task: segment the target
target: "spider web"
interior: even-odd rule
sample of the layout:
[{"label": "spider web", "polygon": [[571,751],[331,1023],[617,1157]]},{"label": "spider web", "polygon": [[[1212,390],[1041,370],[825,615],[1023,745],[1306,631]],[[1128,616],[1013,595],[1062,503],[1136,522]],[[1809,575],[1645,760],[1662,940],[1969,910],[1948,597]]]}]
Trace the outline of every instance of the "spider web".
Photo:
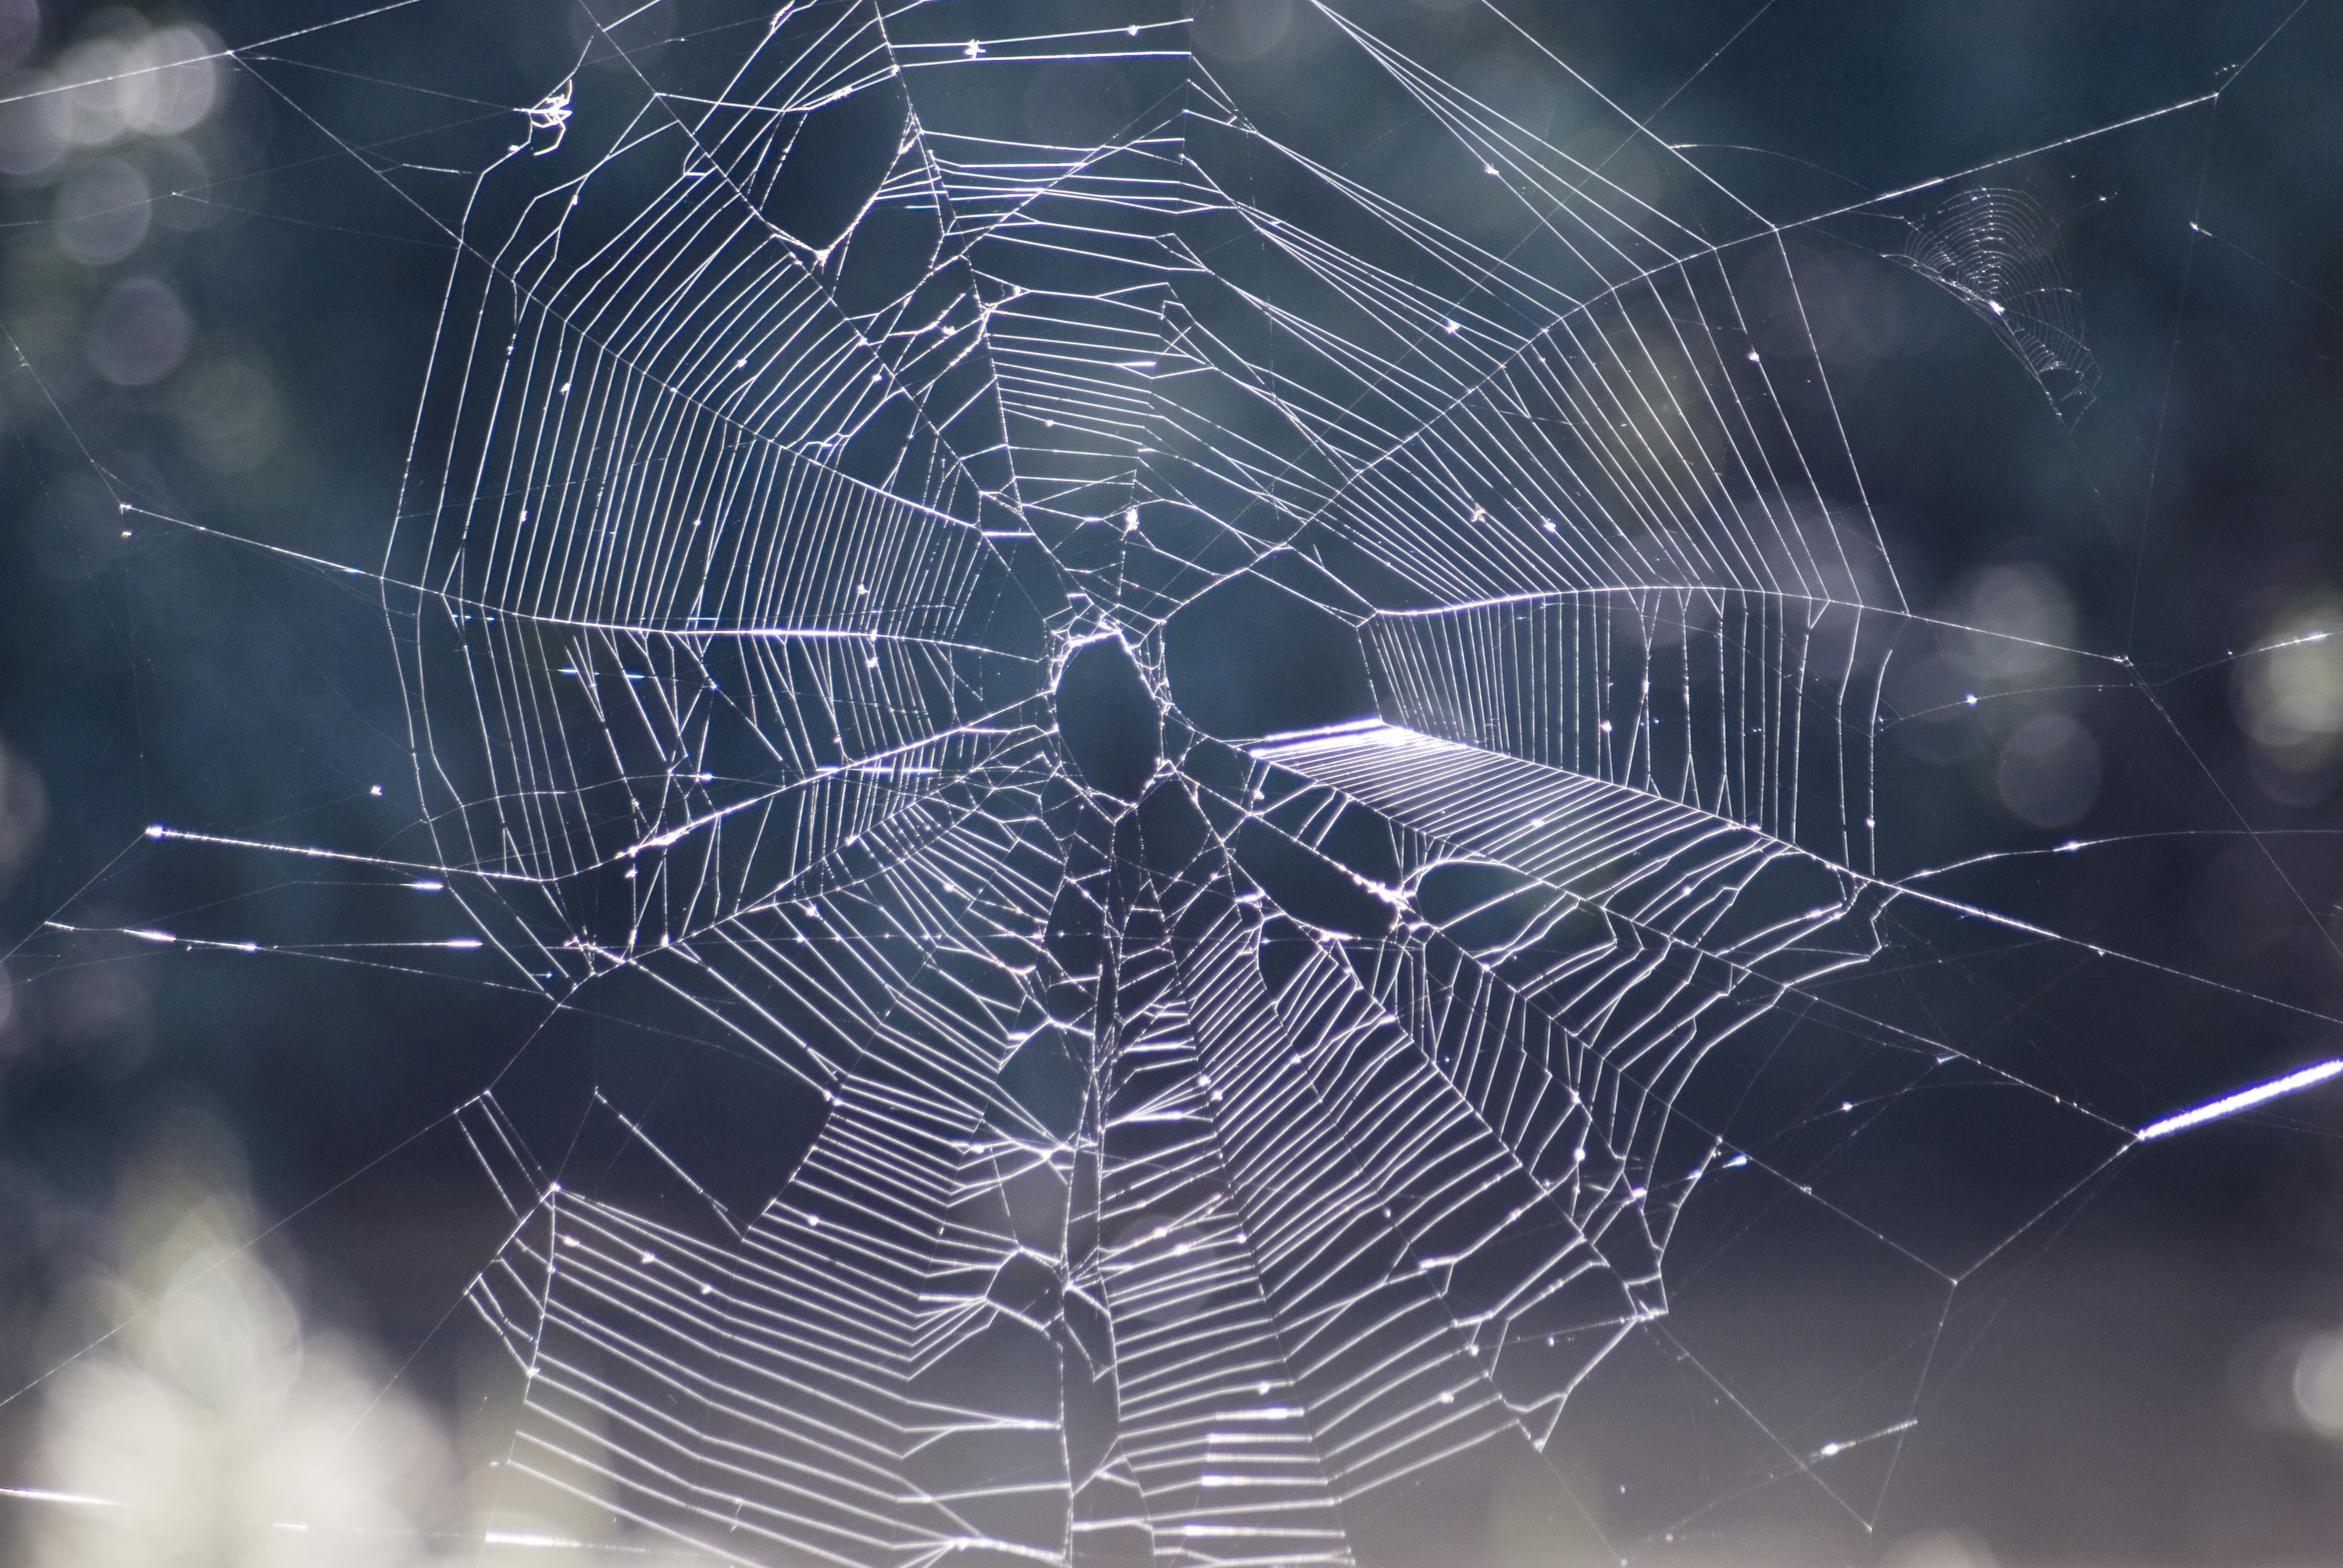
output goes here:
[{"label": "spider web", "polygon": [[[701,94],[657,84],[604,142],[558,92],[475,206],[389,580],[425,585],[393,600],[445,864],[523,881],[504,945],[555,985],[639,968],[826,1098],[826,1121],[799,1170],[733,1250],[700,1247],[519,1170],[507,1183],[522,1228],[474,1296],[531,1378],[513,1468],[713,1551],[873,1561],[1347,1562],[1343,1503],[1500,1435],[1544,1444],[1574,1389],[1629,1332],[1666,1311],[1660,1263],[1682,1202],[1730,1148],[1677,1102],[1702,1062],[1810,982],[1875,950],[1886,890],[1863,876],[1880,613],[1903,608],[1810,360],[1784,386],[1751,322],[1795,323],[1786,258],[1750,216],[1689,187],[1699,226],[1574,163],[1329,11],[1528,223],[1502,254],[1277,144],[1215,85],[1161,6],[893,9],[851,3],[791,8]],[[1186,728],[1160,667],[1166,620],[1232,574],[1277,577],[1345,618],[1372,662],[1378,718],[1255,744]],[[1129,652],[1173,734],[1141,802],[1087,787],[1058,750],[1051,694],[1071,651],[1107,638]],[[1390,906],[1389,929],[1341,934],[1295,922],[1246,868],[1248,835],[1322,858]],[[1048,110],[1051,68],[1107,55],[1118,62],[1129,117],[1101,136]],[[1360,813],[1388,839],[1388,881],[1328,850],[1328,829]],[[837,163],[891,154],[839,226]],[[1304,180],[1314,227],[1236,192]],[[1727,266],[1719,230],[1751,240],[1755,265]],[[482,1147],[518,1155],[484,1104]]]},{"label": "spider web", "polygon": [[[1411,1487],[1497,1449],[1536,1456],[1624,1344],[1667,1334],[1674,1243],[1697,1194],[1732,1185],[1718,1233],[1754,1235],[1787,1207],[1902,1280],[1918,1327],[1829,1407],[1799,1411],[1704,1367],[1704,1468],[1677,1527],[1791,1486],[1860,1527],[1875,1516],[1957,1289],[2138,1141],[2123,1122],[1898,1019],[1855,983],[1921,925],[2015,929],[1878,870],[1875,746],[1893,658],[1920,635],[1865,500],[1782,227],[1654,142],[1596,167],[1483,104],[1332,4],[1314,14],[1440,133],[1441,173],[1412,205],[1277,136],[1188,48],[1189,24],[1165,4],[821,4],[695,11],[693,48],[636,55],[627,18],[598,31],[624,68],[563,82],[518,119],[527,135],[471,180],[382,585],[434,854],[428,866],[521,980],[558,1002],[620,976],[647,983],[820,1107],[819,1129],[760,1210],[738,1216],[613,1104],[599,1111],[703,1202],[660,1213],[565,1180],[492,1091],[459,1114],[514,1222],[469,1297],[527,1381],[503,1484],[582,1499],[689,1555],[744,1563],[1350,1563]],[[2087,413],[2097,376],[2048,219],[2021,193],[1981,186],[1908,210],[1903,262],[1978,314],[2070,423]],[[1230,730],[1179,672],[1182,621],[1240,584],[1267,587],[1353,648],[1372,708],[1274,735]],[[1868,1198],[1910,1120],[1944,1102],[1995,1104],[2041,1143],[2022,1201],[1918,1235]],[[1545,62],[1572,116],[1637,129],[1559,60]],[[1071,695],[1091,677],[1123,692],[1111,720]]]}]

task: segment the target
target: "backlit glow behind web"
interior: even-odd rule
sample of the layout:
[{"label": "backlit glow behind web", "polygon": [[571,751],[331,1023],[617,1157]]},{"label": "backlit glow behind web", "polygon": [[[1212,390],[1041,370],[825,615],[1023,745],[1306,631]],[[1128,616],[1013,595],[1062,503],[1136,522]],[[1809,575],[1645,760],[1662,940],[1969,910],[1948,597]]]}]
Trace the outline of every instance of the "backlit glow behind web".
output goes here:
[{"label": "backlit glow behind web", "polygon": [[[1623,155],[1597,167],[1475,98],[1337,5],[1304,16],[1415,118],[1433,161],[1380,185],[1326,127],[1276,133],[1158,4],[830,4],[699,9],[679,42],[634,58],[646,12],[608,23],[466,186],[397,527],[373,578],[403,678],[428,857],[287,845],[449,900],[449,936],[554,1005],[643,980],[821,1112],[763,1208],[736,1213],[616,1101],[596,1111],[697,1198],[665,1214],[601,1196],[523,1134],[493,1087],[455,1114],[511,1211],[511,1234],[468,1293],[528,1391],[500,1482],[517,1517],[588,1499],[642,1543],[711,1561],[862,1564],[1351,1563],[1425,1478],[1477,1463],[1540,1463],[1627,1346],[1667,1357],[1698,1412],[1656,1516],[1597,1531],[1622,1559],[1786,1493],[1860,1536],[1876,1517],[1965,1282],[2138,1145],[2323,1082],[2334,1062],[2158,1118],[2091,1105],[1862,989],[1948,930],[2060,940],[1879,869],[1879,744],[1899,664],[1946,631],[1906,602],[1818,348],[1793,243],[1818,220],[1765,217],[1524,38],[1567,122],[1606,126]],[[2099,371],[2041,207],[1990,169],[1860,202],[1909,236],[1875,256],[1956,297],[2069,425],[2090,416]],[[1739,1251],[1805,1247],[1892,1278],[1907,1310],[1880,1356],[1821,1402],[1788,1398],[1676,1336],[1674,1241],[1701,1214],[1698,1279]],[[1902,1148],[1978,1108],[2026,1128],[2019,1204],[1917,1227],[1879,1192]],[[2124,658],[2058,648],[2094,681],[2128,682]],[[1556,1466],[1556,1506],[1597,1516]],[[161,844],[236,839],[158,823]],[[159,944],[236,942],[142,927]]]}]

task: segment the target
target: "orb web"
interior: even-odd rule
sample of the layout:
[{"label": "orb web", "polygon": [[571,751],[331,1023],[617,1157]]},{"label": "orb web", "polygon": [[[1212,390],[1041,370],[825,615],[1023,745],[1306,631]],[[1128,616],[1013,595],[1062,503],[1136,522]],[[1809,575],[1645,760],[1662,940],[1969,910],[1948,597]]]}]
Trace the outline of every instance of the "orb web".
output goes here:
[{"label": "orb web", "polygon": [[[1161,6],[990,9],[796,6],[699,88],[650,78],[620,116],[568,93],[560,144],[518,147],[479,183],[390,567],[432,813],[447,865],[504,876],[500,941],[552,988],[621,966],[648,973],[827,1101],[811,1150],[736,1247],[697,1245],[522,1167],[506,1178],[520,1230],[474,1295],[530,1378],[511,1467],[704,1548],[858,1561],[1348,1561],[1345,1505],[1493,1440],[1543,1446],[1577,1385],[1667,1304],[1661,1261],[1685,1197],[1744,1151],[1683,1101],[1709,1059],[1876,946],[1888,890],[1869,878],[1871,716],[1900,597],[1798,326],[1787,254],[1765,226],[1681,176],[1647,196],[1578,166],[1332,11],[1325,14],[1444,134],[1459,211],[1421,214],[1272,138],[1214,83]],[[1182,609],[1256,573],[1352,628],[1373,711],[1268,739],[1193,729],[1161,667]],[[1135,657],[1167,732],[1161,767],[1072,766],[1059,689],[1078,650],[1109,642]],[[1897,1087],[1971,1065],[1877,1039],[1864,1043]],[[1302,181],[1296,213],[1248,193]]]}]

